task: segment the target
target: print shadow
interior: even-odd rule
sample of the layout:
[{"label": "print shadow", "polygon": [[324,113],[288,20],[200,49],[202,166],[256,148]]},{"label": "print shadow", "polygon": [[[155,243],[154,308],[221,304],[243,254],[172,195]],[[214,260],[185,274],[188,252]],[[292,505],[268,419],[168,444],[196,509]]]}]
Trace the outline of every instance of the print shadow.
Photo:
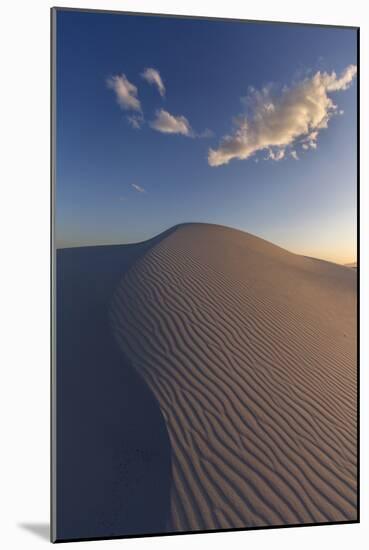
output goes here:
[{"label": "print shadow", "polygon": [[40,538],[44,540],[49,542],[50,538],[49,537],[49,524],[45,523],[21,523],[17,526],[34,534]]},{"label": "print shadow", "polygon": [[167,429],[158,404],[152,393],[121,352],[113,336],[108,315],[111,298],[121,278],[134,262],[169,231],[149,241],[134,245],[104,246],[57,250],[57,319],[56,323],[57,343],[57,421],[56,484],[57,539],[90,538],[164,532],[169,514],[171,475],[171,451]]}]

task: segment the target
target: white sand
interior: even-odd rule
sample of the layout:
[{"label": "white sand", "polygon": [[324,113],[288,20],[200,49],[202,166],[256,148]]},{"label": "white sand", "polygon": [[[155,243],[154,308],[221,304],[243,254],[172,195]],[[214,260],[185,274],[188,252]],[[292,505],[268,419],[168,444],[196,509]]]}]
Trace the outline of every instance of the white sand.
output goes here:
[{"label": "white sand", "polygon": [[156,396],[166,421],[172,448],[172,497],[169,530],[195,530],[349,520],[356,518],[356,272],[343,266],[295,255],[249,234],[218,226],[199,224],[182,225],[155,246],[123,277],[112,307],[112,323],[121,348]]}]

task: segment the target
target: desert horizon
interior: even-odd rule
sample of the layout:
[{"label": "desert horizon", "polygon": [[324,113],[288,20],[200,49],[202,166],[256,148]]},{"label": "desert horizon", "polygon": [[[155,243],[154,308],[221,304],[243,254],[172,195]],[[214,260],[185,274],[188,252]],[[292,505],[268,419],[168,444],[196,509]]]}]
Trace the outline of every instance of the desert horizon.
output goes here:
[{"label": "desert horizon", "polygon": [[[142,240],[126,241],[123,238],[122,241],[114,242],[88,243],[79,243],[57,244],[56,249],[59,250],[74,248],[94,247],[101,246],[123,246],[128,245],[141,244],[156,238],[162,234],[172,230],[183,225],[212,225],[234,230],[249,234],[250,233],[239,228],[214,223],[204,222],[193,221],[189,222],[181,222],[156,233]],[[317,259],[350,267],[357,267],[357,263],[355,260],[347,262],[346,260],[338,261],[323,257],[315,256],[311,256]],[[252,235],[255,237],[268,242],[272,242],[267,239],[259,235]],[[304,256],[305,254],[286,249],[288,251],[293,254]],[[271,243],[281,248],[284,248],[280,243]]]}]

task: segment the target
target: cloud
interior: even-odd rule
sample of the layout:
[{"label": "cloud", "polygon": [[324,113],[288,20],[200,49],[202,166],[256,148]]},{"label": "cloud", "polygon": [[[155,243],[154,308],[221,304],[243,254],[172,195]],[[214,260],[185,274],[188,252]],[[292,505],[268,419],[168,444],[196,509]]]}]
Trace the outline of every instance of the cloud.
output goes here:
[{"label": "cloud", "polygon": [[349,65],[341,74],[339,79],[334,71],[330,75],[326,73],[322,75],[327,91],[330,92],[336,91],[345,90],[349,87],[353,79],[357,73],[357,67],[354,65]]},{"label": "cloud", "polygon": [[152,84],[156,86],[159,92],[159,93],[163,98],[165,95],[165,87],[159,71],[153,68],[145,68],[145,69],[141,75],[149,84]]},{"label": "cloud", "polygon": [[318,135],[318,131],[313,131],[301,140],[302,144],[302,148],[305,150],[312,149],[316,149],[317,147],[317,143],[316,143]]},{"label": "cloud", "polygon": [[135,183],[131,184],[131,187],[136,191],[140,193],[144,193],[146,192],[145,189],[137,184],[133,184]]},{"label": "cloud", "polygon": [[293,149],[290,153],[290,155],[293,159],[298,160],[299,158],[297,152],[294,150]]},{"label": "cloud", "polygon": [[229,163],[232,159],[247,159],[258,151],[265,150],[269,152],[268,158],[275,160],[280,160],[279,156],[298,141],[310,148],[317,148],[316,140],[321,129],[327,128],[329,120],[338,110],[328,93],[347,90],[356,74],[356,66],[350,64],[338,78],[335,72],[329,73],[319,71],[310,78],[306,78],[290,87],[283,87],[280,93],[275,93],[275,88],[270,85],[265,87],[260,91],[250,88],[248,96],[244,100],[248,111],[246,115],[237,116],[234,120],[234,130],[231,135],[227,135],[222,139],[218,148],[209,150],[208,157],[209,166],[218,166]]},{"label": "cloud", "polygon": [[156,117],[150,124],[152,128],[158,131],[163,133],[174,134],[181,134],[186,136],[193,137],[194,135],[190,125],[187,119],[183,116],[175,116],[164,110],[162,109],[156,111]]},{"label": "cloud", "polygon": [[134,114],[132,115],[128,115],[127,118],[128,121],[131,126],[135,129],[140,129],[144,123],[144,119],[143,115],[139,114],[138,115]]},{"label": "cloud", "polygon": [[275,151],[271,150],[269,150],[269,154],[267,158],[273,160],[277,161],[281,160],[285,157],[285,153],[284,149],[279,149]]},{"label": "cloud", "polygon": [[120,107],[124,110],[131,110],[141,112],[141,105],[138,96],[137,88],[134,84],[130,83],[123,72],[121,75],[116,75],[111,77],[107,79],[107,86],[115,92],[117,101]]},{"label": "cloud", "polygon": [[207,128],[205,130],[201,132],[196,134],[195,137],[200,138],[205,138],[203,139],[211,138],[214,136],[214,132],[211,130]]}]

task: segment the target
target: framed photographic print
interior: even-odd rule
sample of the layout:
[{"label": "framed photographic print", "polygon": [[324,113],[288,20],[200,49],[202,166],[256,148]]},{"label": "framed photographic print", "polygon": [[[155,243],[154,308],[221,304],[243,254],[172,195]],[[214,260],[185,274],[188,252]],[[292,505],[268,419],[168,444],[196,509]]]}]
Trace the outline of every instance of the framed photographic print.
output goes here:
[{"label": "framed photographic print", "polygon": [[162,15],[55,8],[51,12],[52,43],[52,541],[60,541],[350,523],[358,522],[358,299],[358,128],[359,28],[346,27]]}]

